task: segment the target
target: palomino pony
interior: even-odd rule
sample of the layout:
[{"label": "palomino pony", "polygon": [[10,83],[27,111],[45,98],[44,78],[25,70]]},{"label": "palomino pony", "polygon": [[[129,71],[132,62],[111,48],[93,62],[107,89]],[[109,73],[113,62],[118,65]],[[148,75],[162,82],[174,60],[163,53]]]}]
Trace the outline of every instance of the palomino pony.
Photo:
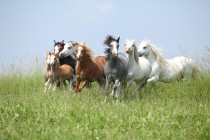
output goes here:
[{"label": "palomino pony", "polygon": [[[120,37],[116,39],[112,36],[108,35],[105,40],[104,43],[107,47],[105,51],[106,55],[107,53],[108,60],[105,66],[104,70],[106,78],[106,97],[107,99],[108,95],[110,84],[112,81],[114,83],[112,91],[112,94],[111,94],[113,98],[119,99],[120,94],[122,89],[122,87],[125,82],[128,71],[128,61],[126,56],[120,53],[118,53],[119,43]],[[115,92],[117,91],[117,93]],[[116,96],[115,94],[116,93]]]},{"label": "palomino pony", "polygon": [[[99,56],[95,57],[93,54],[92,50],[85,44],[78,44],[76,47],[76,51],[78,62],[77,60],[76,71],[76,86],[74,92],[77,93],[77,92],[82,90],[82,88],[90,82],[95,81],[97,81],[99,84],[99,92],[100,90],[104,80],[104,67],[107,60],[106,56]],[[80,87],[80,82],[83,81],[84,81],[81,86]]]},{"label": "palomino pony", "polygon": [[127,53],[129,58],[128,67],[128,74],[127,78],[128,82],[125,94],[127,95],[127,93],[129,89],[133,82],[134,81],[136,82],[137,86],[134,93],[138,91],[141,88],[146,85],[147,80],[149,77],[150,73],[152,69],[152,68],[149,61],[143,57],[138,57],[138,54],[136,46],[134,40],[126,40],[125,44],[125,48],[126,52]]},{"label": "palomino pony", "polygon": [[44,90],[45,92],[50,89],[52,84],[55,83],[56,83],[55,87],[54,87],[53,91],[55,91],[57,87],[57,85],[59,82],[63,83],[66,88],[66,85],[65,80],[70,79],[74,78],[73,77],[73,74],[74,72],[72,68],[71,67],[71,66],[64,64],[60,66],[58,55],[54,54],[56,53],[49,53],[51,52],[47,53],[47,57],[46,58],[47,64],[45,72],[45,78],[47,78],[47,81],[45,83],[45,90]]},{"label": "palomino pony", "polygon": [[150,83],[155,84],[158,80],[162,82],[169,82],[175,79],[179,79],[181,78],[188,79],[192,77],[193,71],[197,69],[195,63],[192,59],[184,57],[177,57],[170,59],[165,59],[157,47],[148,41],[147,40],[143,40],[140,44],[138,50],[139,56],[143,56],[150,61],[150,62],[152,66],[152,70],[148,80],[146,81],[148,82],[152,82]]}]

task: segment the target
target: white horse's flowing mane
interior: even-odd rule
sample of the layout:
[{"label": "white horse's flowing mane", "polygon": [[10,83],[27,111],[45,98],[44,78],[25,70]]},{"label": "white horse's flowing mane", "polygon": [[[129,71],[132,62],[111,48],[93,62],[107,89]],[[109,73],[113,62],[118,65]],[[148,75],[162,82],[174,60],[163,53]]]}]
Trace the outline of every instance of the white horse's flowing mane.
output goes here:
[{"label": "white horse's flowing mane", "polygon": [[168,64],[167,60],[165,59],[161,51],[161,49],[156,46],[149,41],[146,42],[150,45],[152,52],[154,55],[156,59],[158,64],[162,67],[164,64]]}]

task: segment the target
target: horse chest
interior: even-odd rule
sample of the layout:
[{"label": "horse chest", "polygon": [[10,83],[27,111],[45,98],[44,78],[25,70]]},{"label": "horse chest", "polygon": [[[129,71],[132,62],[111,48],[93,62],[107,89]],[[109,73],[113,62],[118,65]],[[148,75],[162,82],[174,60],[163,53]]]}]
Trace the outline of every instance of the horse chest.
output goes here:
[{"label": "horse chest", "polygon": [[79,71],[81,72],[78,74],[77,74],[79,79],[83,79],[81,80],[85,79],[85,75],[83,71]]}]

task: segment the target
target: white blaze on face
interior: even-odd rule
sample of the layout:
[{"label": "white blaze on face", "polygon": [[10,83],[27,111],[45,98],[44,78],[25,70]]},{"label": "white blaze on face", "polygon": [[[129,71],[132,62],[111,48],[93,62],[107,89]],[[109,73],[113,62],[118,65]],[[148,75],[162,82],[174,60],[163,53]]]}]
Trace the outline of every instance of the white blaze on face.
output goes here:
[{"label": "white blaze on face", "polygon": [[113,46],[112,50],[112,54],[115,55],[119,54],[118,53],[117,47],[118,43],[115,41],[113,42],[111,42],[112,47]]},{"label": "white blaze on face", "polygon": [[57,54],[59,53],[59,47],[56,45],[54,48],[54,53]]},{"label": "white blaze on face", "polygon": [[78,49],[77,56],[78,59],[80,59],[82,51],[83,48],[81,47],[76,48]]},{"label": "white blaze on face", "polygon": [[50,56],[52,55],[48,55],[46,60],[47,64],[50,64]]},{"label": "white blaze on face", "polygon": [[132,49],[133,44],[134,46],[134,40],[126,40],[125,47],[125,49],[127,53],[131,51]]},{"label": "white blaze on face", "polygon": [[54,55],[50,55],[50,64],[53,65],[54,65],[56,58]]}]

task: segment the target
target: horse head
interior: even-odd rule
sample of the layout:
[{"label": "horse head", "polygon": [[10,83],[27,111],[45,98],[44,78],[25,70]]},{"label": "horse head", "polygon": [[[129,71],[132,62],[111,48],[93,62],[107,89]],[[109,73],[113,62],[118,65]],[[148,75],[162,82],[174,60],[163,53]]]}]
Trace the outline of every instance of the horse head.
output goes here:
[{"label": "horse head", "polygon": [[51,52],[47,52],[46,57],[47,66],[48,65],[50,65],[50,62]]},{"label": "horse head", "polygon": [[64,58],[70,56],[75,60],[77,60],[76,56],[75,47],[79,44],[77,42],[71,41],[67,43],[64,45],[64,46],[63,50],[59,53],[59,57],[62,58]]},{"label": "horse head", "polygon": [[151,51],[151,46],[149,41],[147,40],[143,40],[140,44],[138,48],[139,57],[142,56],[147,56]]},{"label": "horse head", "polygon": [[125,49],[126,53],[130,54],[134,52],[135,42],[134,38],[133,40],[129,40],[127,39],[125,43]]},{"label": "horse head", "polygon": [[82,46],[77,46],[76,48],[76,52],[77,60],[80,61],[84,53],[84,50]]},{"label": "horse head", "polygon": [[47,64],[52,66],[56,64],[59,64],[59,58],[57,54],[50,52],[48,52],[46,58]]},{"label": "horse head", "polygon": [[119,44],[120,37],[117,38],[117,39],[112,36],[108,35],[106,38],[106,41],[105,39],[104,44],[108,46],[108,49],[105,50],[105,53],[109,55],[112,54],[112,56],[117,57],[118,56],[118,52]]},{"label": "horse head", "polygon": [[75,50],[76,52],[76,56],[78,61],[79,61],[83,58],[87,57],[92,58],[93,54],[92,50],[85,44],[83,43],[81,43],[77,45]]},{"label": "horse head", "polygon": [[62,42],[56,42],[54,39],[54,52],[55,54],[59,54],[63,49],[65,44],[64,45],[64,40],[60,41]]}]

